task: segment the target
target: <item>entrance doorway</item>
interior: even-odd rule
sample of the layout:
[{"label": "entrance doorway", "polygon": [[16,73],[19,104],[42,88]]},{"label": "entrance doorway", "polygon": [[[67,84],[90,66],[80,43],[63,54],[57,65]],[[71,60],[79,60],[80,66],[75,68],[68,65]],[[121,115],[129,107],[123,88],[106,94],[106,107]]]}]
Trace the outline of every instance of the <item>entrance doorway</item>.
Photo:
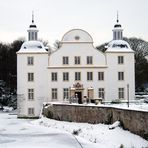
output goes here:
[{"label": "entrance doorway", "polygon": [[75,95],[78,99],[78,103],[81,104],[82,104],[82,92],[75,92]]}]

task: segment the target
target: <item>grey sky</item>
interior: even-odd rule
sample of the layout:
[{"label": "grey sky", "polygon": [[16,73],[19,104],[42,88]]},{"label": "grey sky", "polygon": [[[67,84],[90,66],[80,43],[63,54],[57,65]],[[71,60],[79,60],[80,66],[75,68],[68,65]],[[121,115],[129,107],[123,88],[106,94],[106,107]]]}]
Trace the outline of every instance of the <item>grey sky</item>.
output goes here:
[{"label": "grey sky", "polygon": [[98,45],[111,40],[112,38],[112,30],[114,25],[116,21],[116,15],[117,9],[119,12],[119,19],[122,26],[124,30],[124,36],[129,37],[134,37],[142,38],[148,41],[148,0],[0,0],[0,41],[7,42],[11,42],[16,39],[20,37],[27,37],[27,33],[26,31],[31,23],[31,14],[34,9],[35,19],[35,23],[39,30],[39,38],[42,38],[44,40],[48,40],[50,45],[52,45],[56,39],[61,40],[63,34],[71,29],[76,28],[80,28],[85,30],[90,33],[94,40],[94,44]]}]

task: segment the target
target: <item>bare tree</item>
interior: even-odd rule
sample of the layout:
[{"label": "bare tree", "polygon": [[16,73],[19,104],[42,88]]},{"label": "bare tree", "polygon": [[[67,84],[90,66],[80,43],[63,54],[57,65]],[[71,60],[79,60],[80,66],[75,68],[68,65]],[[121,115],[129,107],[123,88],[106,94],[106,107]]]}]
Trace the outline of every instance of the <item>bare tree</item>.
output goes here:
[{"label": "bare tree", "polygon": [[61,42],[58,40],[56,40],[54,44],[53,44],[55,49],[59,49],[61,46]]}]

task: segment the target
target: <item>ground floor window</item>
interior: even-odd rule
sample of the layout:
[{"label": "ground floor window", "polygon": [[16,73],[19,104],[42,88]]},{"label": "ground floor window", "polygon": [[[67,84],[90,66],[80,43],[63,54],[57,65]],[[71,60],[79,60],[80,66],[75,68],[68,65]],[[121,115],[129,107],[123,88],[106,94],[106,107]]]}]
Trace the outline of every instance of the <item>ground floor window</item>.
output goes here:
[{"label": "ground floor window", "polygon": [[34,108],[28,108],[28,115],[34,115]]},{"label": "ground floor window", "polygon": [[67,88],[63,88],[63,100],[68,100],[69,96],[69,89]]},{"label": "ground floor window", "polygon": [[52,88],[51,91],[52,95],[52,99],[57,99],[58,95],[57,94],[57,88]]},{"label": "ground floor window", "polygon": [[104,99],[105,97],[105,89],[103,88],[99,88],[98,91],[98,98],[100,98]]},{"label": "ground floor window", "polygon": [[118,88],[118,98],[120,99],[124,99],[124,88]]}]

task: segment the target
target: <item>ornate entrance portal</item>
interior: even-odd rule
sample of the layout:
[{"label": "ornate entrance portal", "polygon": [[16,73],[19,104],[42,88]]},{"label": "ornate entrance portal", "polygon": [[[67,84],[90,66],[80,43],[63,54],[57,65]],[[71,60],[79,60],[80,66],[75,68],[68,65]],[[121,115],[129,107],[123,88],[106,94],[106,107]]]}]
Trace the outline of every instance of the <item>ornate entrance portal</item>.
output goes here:
[{"label": "ornate entrance portal", "polygon": [[84,89],[82,84],[78,83],[72,85],[74,86],[70,88],[70,97],[72,98],[76,98],[77,99],[79,104],[82,104],[83,102],[82,97],[83,99],[83,93]]}]

